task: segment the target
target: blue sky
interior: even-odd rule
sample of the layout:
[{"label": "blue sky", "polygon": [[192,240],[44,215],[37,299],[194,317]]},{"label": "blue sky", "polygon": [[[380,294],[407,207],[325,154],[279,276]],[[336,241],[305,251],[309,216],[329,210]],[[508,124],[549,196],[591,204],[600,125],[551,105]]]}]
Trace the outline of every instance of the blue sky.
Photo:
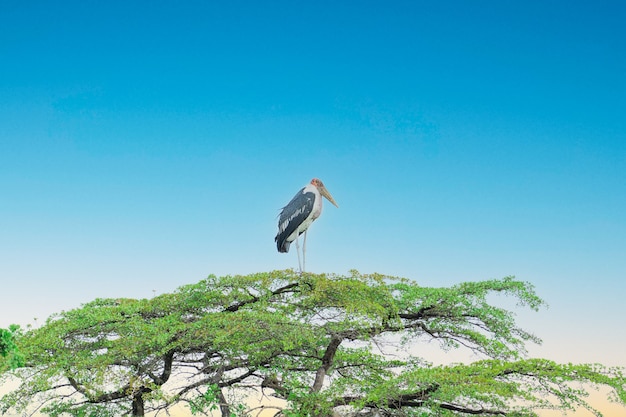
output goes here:
[{"label": "blue sky", "polygon": [[626,365],[623,358],[626,281],[626,8],[621,2],[520,2],[498,1],[385,2],[285,1],[257,2],[38,2],[4,1],[0,3],[0,269],[1,282],[0,325],[31,323],[98,297],[148,297],[215,274],[234,274],[297,267],[296,253],[278,254],[274,244],[278,211],[312,177],[321,177],[341,208],[328,205],[309,233],[307,266],[310,271],[344,273],[351,269],[405,276],[433,286],[513,275],[532,283],[552,307],[537,314],[520,313],[520,322],[546,340],[536,353],[576,361],[599,361]]}]

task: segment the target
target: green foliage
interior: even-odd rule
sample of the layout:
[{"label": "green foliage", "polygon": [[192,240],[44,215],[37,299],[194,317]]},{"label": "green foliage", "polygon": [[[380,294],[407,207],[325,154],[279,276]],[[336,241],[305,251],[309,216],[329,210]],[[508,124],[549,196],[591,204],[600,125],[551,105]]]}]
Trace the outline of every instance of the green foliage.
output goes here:
[{"label": "green foliage", "polygon": [[69,416],[74,417],[116,417],[127,413],[127,409],[125,408],[112,407],[111,405],[87,404],[67,406],[69,405],[61,402],[60,402],[56,402],[42,408],[41,412],[51,417],[65,417]]},{"label": "green foliage", "polygon": [[397,301],[400,308],[402,318],[421,318],[429,324],[427,328],[419,327],[414,330],[419,334],[426,331],[429,335],[442,341],[444,347],[456,347],[462,345],[491,357],[518,358],[525,353],[525,343],[529,341],[541,343],[537,337],[515,326],[513,312],[491,305],[487,300],[488,295],[498,293],[516,298],[519,306],[527,306],[534,310],[544,305],[544,301],[537,297],[532,286],[528,283],[517,281],[512,277],[507,277],[501,280],[463,283],[449,288],[424,288],[409,282],[401,282],[393,286],[400,295]]},{"label": "green foliage", "polygon": [[222,414],[226,413],[226,417],[239,417],[245,415],[246,406],[242,403],[234,402],[226,405],[225,399],[218,384],[213,383],[206,386],[206,390],[201,394],[190,400],[189,400],[188,404],[192,415],[206,415],[215,412],[222,407],[225,409]]},{"label": "green foliage", "polygon": [[[2,335],[4,378],[19,378],[20,387],[0,399],[0,411],[29,412],[32,403],[43,404],[41,410],[51,416],[90,416],[137,415],[165,409],[178,402],[187,402],[192,413],[218,412],[224,417],[245,416],[242,398],[249,389],[282,400],[280,414],[290,417],[329,416],[335,413],[379,413],[389,416],[462,416],[478,414],[532,417],[540,407],[567,411],[583,406],[600,415],[586,403],[586,392],[578,384],[609,386],[616,401],[626,402],[625,380],[621,369],[592,365],[558,364],[547,360],[525,358],[525,344],[541,342],[537,337],[517,326],[512,311],[491,304],[494,295],[502,295],[523,307],[537,310],[544,305],[530,284],[508,277],[498,280],[462,283],[449,288],[427,288],[410,280],[353,271],[346,275],[299,273],[289,270],[239,276],[212,277],[151,299],[99,299],[49,318],[42,327],[24,332],[14,328],[9,339]],[[419,355],[419,344],[430,341],[439,342],[444,349],[468,349],[482,358],[472,363],[435,366]],[[9,351],[22,354],[15,370],[9,372]],[[223,392],[240,393],[227,398]]]},{"label": "green foliage", "polygon": [[24,360],[23,356],[19,351],[15,340],[22,335],[21,328],[17,325],[11,324],[8,329],[4,329],[0,328],[0,372],[7,369],[14,369],[24,365]]},{"label": "green foliage", "polygon": [[219,388],[217,384],[212,384],[207,387],[206,391],[202,394],[189,401],[189,406],[190,410],[193,415],[201,414],[205,414],[207,412],[212,412],[218,410],[220,402],[218,395]]}]

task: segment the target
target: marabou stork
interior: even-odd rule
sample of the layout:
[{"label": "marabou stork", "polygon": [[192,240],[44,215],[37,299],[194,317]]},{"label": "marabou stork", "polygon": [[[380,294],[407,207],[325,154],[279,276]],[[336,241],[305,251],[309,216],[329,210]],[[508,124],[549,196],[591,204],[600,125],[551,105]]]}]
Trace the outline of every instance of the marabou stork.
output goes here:
[{"label": "marabou stork", "polygon": [[[322,209],[322,196],[329,200],[334,206],[339,207],[331,195],[325,187],[321,180],[314,178],[311,182],[301,189],[285,207],[283,207],[279,215],[278,232],[275,238],[278,251],[282,253],[288,252],[291,242],[296,241],[296,247],[300,271],[304,273],[307,230],[311,223],[320,216]],[[298,236],[304,232],[302,264],[300,264],[300,256],[298,240]]]}]

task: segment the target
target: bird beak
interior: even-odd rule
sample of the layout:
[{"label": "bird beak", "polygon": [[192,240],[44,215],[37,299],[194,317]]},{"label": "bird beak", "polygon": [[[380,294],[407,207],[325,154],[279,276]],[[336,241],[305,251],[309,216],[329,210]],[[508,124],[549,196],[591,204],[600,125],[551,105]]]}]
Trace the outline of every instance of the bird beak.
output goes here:
[{"label": "bird beak", "polygon": [[338,206],[332,196],[324,186],[320,187],[319,186],[319,190],[322,196],[323,196],[335,206],[338,208]]}]

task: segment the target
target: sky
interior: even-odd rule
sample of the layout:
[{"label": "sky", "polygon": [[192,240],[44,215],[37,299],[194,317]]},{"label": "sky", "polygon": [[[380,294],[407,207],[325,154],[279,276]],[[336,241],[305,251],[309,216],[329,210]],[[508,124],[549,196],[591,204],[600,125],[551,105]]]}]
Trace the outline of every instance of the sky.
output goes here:
[{"label": "sky", "polygon": [[345,274],[351,269],[406,277],[430,287],[513,275],[532,284],[550,306],[537,313],[518,310],[519,323],[545,340],[542,346],[530,347],[531,354],[566,361],[626,366],[623,354],[626,283],[626,41],[626,4],[616,1],[437,1],[277,1],[257,2],[71,1],[59,2],[2,0],[0,8],[0,326],[40,324],[49,316],[100,297],[148,298],[214,274],[223,276],[298,267],[296,253],[278,254],[274,241],[279,210],[313,177],[321,178],[340,206],[325,205],[322,216],[311,226],[307,242],[307,270]]}]

